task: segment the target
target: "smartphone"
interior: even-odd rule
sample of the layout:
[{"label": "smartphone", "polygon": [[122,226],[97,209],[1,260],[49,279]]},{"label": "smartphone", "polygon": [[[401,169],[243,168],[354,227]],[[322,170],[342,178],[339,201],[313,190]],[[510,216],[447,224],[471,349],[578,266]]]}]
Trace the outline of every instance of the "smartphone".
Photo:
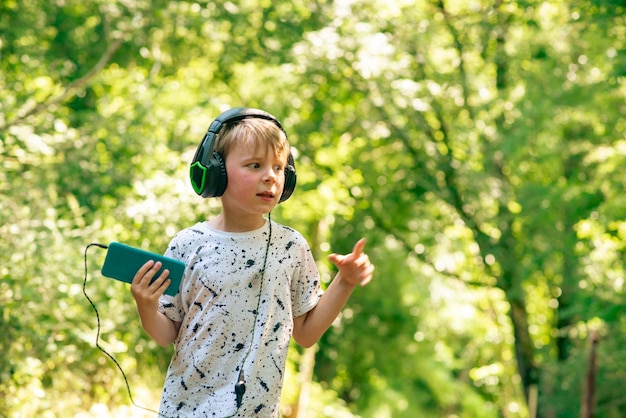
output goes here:
[{"label": "smartphone", "polygon": [[117,242],[110,242],[101,272],[104,276],[118,280],[123,282],[130,283],[141,266],[150,260],[162,262],[162,267],[155,275],[152,281],[159,277],[165,269],[169,270],[169,278],[171,282],[164,294],[175,296],[179,291],[180,283],[184,273],[185,268],[185,264],[180,261]]}]

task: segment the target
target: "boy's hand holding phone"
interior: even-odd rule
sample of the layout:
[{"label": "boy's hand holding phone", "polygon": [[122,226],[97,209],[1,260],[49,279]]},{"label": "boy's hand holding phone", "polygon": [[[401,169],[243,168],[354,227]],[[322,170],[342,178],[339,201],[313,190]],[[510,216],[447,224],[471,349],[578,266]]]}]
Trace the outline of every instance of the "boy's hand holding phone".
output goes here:
[{"label": "boy's hand holding phone", "polygon": [[158,261],[149,260],[138,270],[133,279],[131,285],[131,291],[135,299],[139,309],[157,309],[159,297],[163,295],[171,282],[169,278],[169,270],[165,269],[158,277],[154,278],[163,264]]}]

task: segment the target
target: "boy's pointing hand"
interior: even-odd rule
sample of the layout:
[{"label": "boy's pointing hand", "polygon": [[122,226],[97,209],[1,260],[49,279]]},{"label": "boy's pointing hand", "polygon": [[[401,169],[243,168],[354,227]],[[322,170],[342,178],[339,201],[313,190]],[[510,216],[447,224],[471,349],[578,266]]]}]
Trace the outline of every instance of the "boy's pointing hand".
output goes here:
[{"label": "boy's pointing hand", "polygon": [[366,241],[366,239],[362,237],[355,245],[352,252],[346,255],[340,255],[333,253],[328,256],[330,261],[337,267],[342,278],[345,282],[351,285],[359,285],[364,286],[370,282],[372,278],[374,267],[369,260],[368,255],[363,252]]}]

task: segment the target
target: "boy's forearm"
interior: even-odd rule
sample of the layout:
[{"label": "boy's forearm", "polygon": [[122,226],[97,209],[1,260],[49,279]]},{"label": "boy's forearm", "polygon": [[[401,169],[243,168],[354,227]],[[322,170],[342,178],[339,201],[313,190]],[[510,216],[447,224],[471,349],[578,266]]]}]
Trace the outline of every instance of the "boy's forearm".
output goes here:
[{"label": "boy's forearm", "polygon": [[294,339],[301,345],[305,347],[309,347],[316,343],[332,324],[343,308],[356,286],[349,284],[343,280],[340,273],[338,273],[314,309],[305,314],[304,318],[300,318],[302,322],[301,326],[294,330]]},{"label": "boy's forearm", "polygon": [[139,314],[143,328],[150,337],[161,346],[165,347],[172,343],[175,339],[178,333],[179,326],[165,315],[159,311],[143,312],[139,309]]}]

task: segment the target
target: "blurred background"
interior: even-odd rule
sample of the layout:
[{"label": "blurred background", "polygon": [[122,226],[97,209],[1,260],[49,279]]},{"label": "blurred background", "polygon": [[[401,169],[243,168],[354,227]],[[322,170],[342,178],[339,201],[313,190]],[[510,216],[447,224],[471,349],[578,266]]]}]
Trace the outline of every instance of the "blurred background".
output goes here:
[{"label": "blurred background", "polygon": [[188,181],[188,165],[208,125],[221,111],[238,106],[259,107],[277,116],[287,130],[296,158],[298,185],[292,198],[275,209],[272,218],[300,230],[310,243],[326,285],[335,273],[326,257],[330,252],[347,253],[359,237],[368,238],[367,251],[376,266],[376,278],[368,287],[357,290],[334,325],[313,349],[290,348],[281,412],[285,418],[349,417],[550,418],[626,417],[625,283],[626,209],[626,2],[622,0],[533,1],[481,0],[243,0],[239,1],[127,0],[3,0],[0,11],[0,417],[156,417],[132,404],[123,377],[113,362],[96,348],[97,317],[82,292],[86,267],[85,289],[101,313],[101,344],[125,369],[135,403],[156,409],[171,350],[157,347],[142,331],[128,286],[100,275],[105,251],[87,244],[119,241],[161,254],[176,231],[217,214],[218,200],[196,197]]}]

